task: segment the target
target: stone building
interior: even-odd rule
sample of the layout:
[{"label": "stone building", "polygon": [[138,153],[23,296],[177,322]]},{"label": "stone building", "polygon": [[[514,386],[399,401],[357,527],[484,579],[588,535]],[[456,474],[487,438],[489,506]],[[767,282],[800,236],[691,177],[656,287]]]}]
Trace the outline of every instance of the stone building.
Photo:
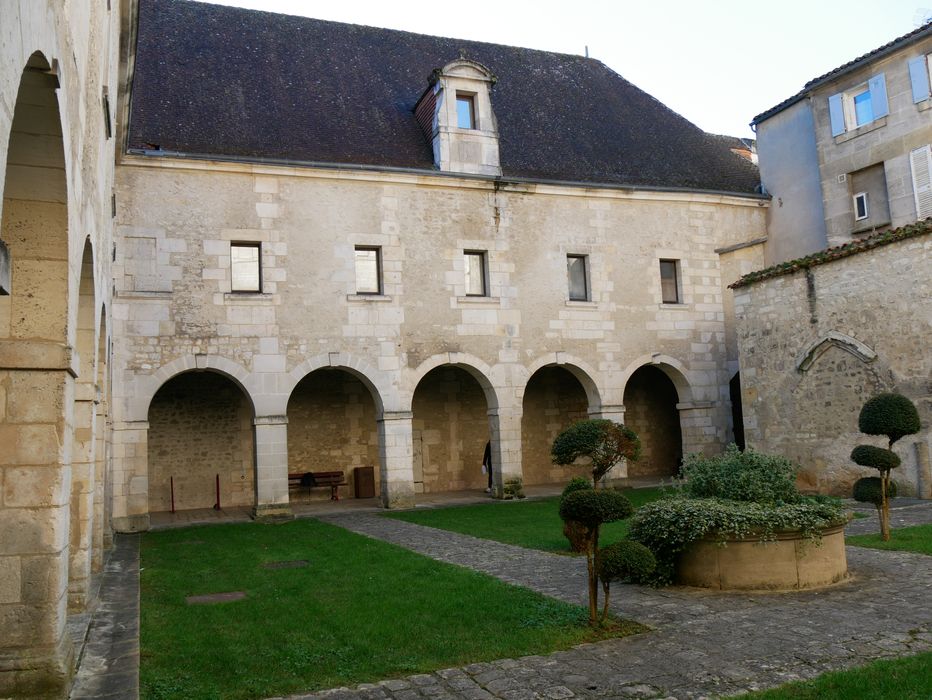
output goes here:
[{"label": "stone building", "polygon": [[573,472],[550,464],[549,445],[557,431],[587,414],[623,420],[642,433],[646,455],[628,474],[671,475],[683,451],[719,451],[732,437],[728,384],[738,359],[723,285],[760,264],[767,200],[755,192],[757,169],[593,59],[171,0],[141,1],[132,72],[128,77],[126,147],[118,161],[114,318],[114,526],[122,530],[145,529],[151,512],[215,504],[251,505],[259,515],[288,511],[288,473],[337,469],[345,472],[352,494],[355,468],[371,465],[385,506],[410,506],[416,493],[483,488],[480,464],[487,439],[492,445],[496,492],[511,477],[528,484],[561,483]]},{"label": "stone building", "polygon": [[932,22],[808,82],[800,92],[754,118],[751,126],[756,127],[761,178],[765,191],[773,197],[768,224],[767,264],[773,264],[932,216],[932,151],[932,98],[930,94],[930,55],[932,51]]},{"label": "stone building", "polygon": [[99,571],[108,537],[108,480],[110,291],[112,248],[112,202],[119,12],[104,1],[65,3],[41,0],[9,0],[0,4],[0,186],[0,447],[0,697],[59,697],[67,686],[72,664],[72,643],[66,632],[66,615],[85,609],[92,572]]}]

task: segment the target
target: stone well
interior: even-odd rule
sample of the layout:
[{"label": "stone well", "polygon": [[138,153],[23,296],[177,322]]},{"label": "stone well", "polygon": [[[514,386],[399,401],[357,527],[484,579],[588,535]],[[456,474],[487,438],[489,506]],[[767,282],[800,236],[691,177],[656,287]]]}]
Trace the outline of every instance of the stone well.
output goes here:
[{"label": "stone well", "polygon": [[717,538],[710,536],[692,543],[681,556],[676,568],[676,582],[685,585],[725,590],[800,590],[826,586],[848,578],[844,538],[844,523],[824,530],[821,542],[807,539],[798,531],[778,532],[775,540],[763,542],[758,538],[726,539],[723,547]]}]

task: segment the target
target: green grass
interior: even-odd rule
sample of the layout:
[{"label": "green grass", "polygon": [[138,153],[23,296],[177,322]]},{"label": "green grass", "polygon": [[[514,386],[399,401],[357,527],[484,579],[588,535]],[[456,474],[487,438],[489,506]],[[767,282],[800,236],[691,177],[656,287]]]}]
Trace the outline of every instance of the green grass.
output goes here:
[{"label": "green grass", "polygon": [[846,543],[852,545],[886,550],[907,551],[920,553],[932,556],[932,524],[901,528],[891,530],[891,539],[885,543],[878,534],[850,536],[846,538]]},{"label": "green grass", "polygon": [[[149,533],[143,535],[141,553],[141,698],[248,699],[348,685],[479,661],[548,652],[595,639],[643,630],[635,623],[621,623],[614,629],[596,634],[585,625],[586,613],[582,607],[568,605],[459,567],[439,563],[403,549],[310,519],[280,525],[234,524]],[[246,600],[208,605],[186,606],[185,596],[244,590]],[[306,559],[308,567],[273,570],[262,568],[263,562]]]},{"label": "green grass", "polygon": [[857,669],[828,673],[810,681],[792,683],[770,690],[739,696],[743,700],[929,700],[932,696],[932,651],[915,656],[878,661]]},{"label": "green grass", "polygon": [[[538,550],[561,552],[569,552],[568,541],[562,533],[563,524],[558,514],[558,496],[544,499],[523,501],[495,502],[473,505],[389,513],[384,516],[431,527]],[[661,498],[663,491],[659,488],[646,488],[624,491],[635,507]],[[628,522],[622,521],[603,526],[600,533],[600,541],[605,544],[622,539],[627,533]]]}]

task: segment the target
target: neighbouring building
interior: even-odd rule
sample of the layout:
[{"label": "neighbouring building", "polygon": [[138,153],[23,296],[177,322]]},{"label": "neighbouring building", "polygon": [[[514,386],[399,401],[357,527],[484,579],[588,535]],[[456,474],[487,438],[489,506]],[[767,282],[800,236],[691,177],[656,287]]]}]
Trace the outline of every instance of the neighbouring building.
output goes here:
[{"label": "neighbouring building", "polygon": [[809,82],[800,92],[754,118],[752,124],[756,129],[760,171],[764,191],[772,197],[768,223],[767,264],[778,263],[932,216],[932,152],[932,97],[930,93],[930,55],[932,51],[932,22]]},{"label": "neighbouring building", "polygon": [[740,358],[740,379],[746,443],[760,450],[788,455],[802,465],[802,484],[812,490],[849,496],[854,480],[877,472],[856,466],[849,457],[857,443],[882,443],[858,433],[858,414],[863,403],[874,394],[892,390],[906,395],[918,406],[923,432],[900,440],[896,449],[904,464],[893,473],[903,492],[932,498],[929,452],[932,445],[932,353],[928,352],[932,329],[932,194],[932,99],[929,94],[932,24],[928,24],[808,83],[804,90],[755,119],[763,185],[772,198],[768,224],[767,261],[777,265],[746,276],[734,284]]}]

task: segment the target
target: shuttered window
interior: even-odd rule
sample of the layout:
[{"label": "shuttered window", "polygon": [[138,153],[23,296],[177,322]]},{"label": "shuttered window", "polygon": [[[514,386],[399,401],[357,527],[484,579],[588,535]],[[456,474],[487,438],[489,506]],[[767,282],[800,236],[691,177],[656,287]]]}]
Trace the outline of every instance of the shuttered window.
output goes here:
[{"label": "shuttered window", "polygon": [[829,113],[832,135],[838,136],[848,131],[854,130],[887,115],[889,111],[884,73],[870,77],[867,81],[844,92],[829,96]]},{"label": "shuttered window", "polygon": [[916,206],[917,218],[922,219],[932,216],[932,148],[927,145],[918,149],[911,151],[910,156],[914,194]]}]

